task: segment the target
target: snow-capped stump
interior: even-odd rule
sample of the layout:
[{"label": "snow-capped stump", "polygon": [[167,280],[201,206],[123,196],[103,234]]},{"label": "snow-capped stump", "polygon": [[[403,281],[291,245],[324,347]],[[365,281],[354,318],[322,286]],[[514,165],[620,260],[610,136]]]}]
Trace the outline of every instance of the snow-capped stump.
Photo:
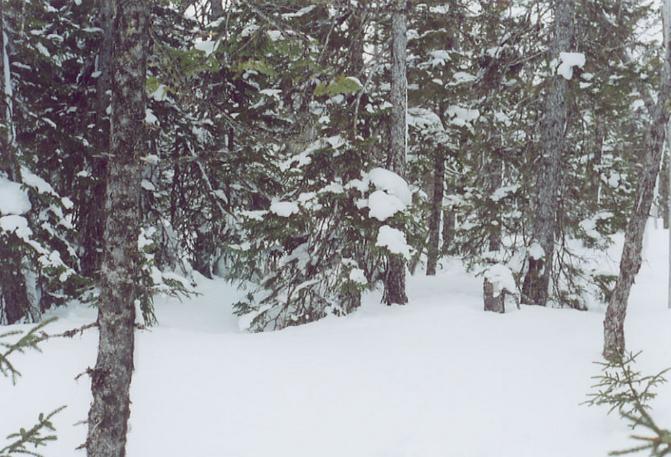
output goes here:
[{"label": "snow-capped stump", "polygon": [[515,298],[515,302],[518,307],[517,292],[517,286],[511,270],[507,266],[500,264],[495,264],[485,270],[483,288],[484,310],[502,313],[506,313],[506,296],[509,295]]}]

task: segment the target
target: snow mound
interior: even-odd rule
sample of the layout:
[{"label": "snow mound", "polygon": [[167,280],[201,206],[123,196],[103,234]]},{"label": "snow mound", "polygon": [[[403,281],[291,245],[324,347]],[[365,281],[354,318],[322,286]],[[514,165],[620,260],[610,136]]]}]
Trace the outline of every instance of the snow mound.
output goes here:
[{"label": "snow mound", "polygon": [[24,214],[31,209],[31,204],[27,192],[22,189],[20,184],[0,177],[0,215],[19,215]]},{"label": "snow mound", "polygon": [[559,59],[559,65],[557,68],[557,73],[566,79],[571,80],[573,76],[573,68],[575,67],[582,68],[585,64],[586,61],[584,53],[570,52],[561,52]]},{"label": "snow mound", "polygon": [[383,191],[377,190],[370,195],[368,200],[369,216],[377,219],[380,221],[384,221],[395,214],[404,210],[406,206],[398,197],[388,194]]},{"label": "snow mound", "polygon": [[502,264],[491,265],[484,273],[484,277],[493,285],[493,296],[498,297],[501,293],[505,292],[513,294],[516,292],[517,288],[512,272],[508,267]]},{"label": "snow mound", "polygon": [[408,257],[410,253],[410,249],[407,243],[405,235],[403,232],[397,229],[384,225],[379,230],[376,242],[376,246],[385,248],[393,254],[399,254]]},{"label": "snow mound", "polygon": [[399,175],[391,171],[381,168],[374,168],[369,172],[368,177],[369,180],[377,190],[382,190],[398,198],[406,206],[411,204],[412,198],[412,193],[406,181]]},{"label": "snow mound", "polygon": [[270,206],[270,212],[271,212],[281,217],[289,217],[299,212],[299,208],[297,202],[277,201],[273,201]]}]

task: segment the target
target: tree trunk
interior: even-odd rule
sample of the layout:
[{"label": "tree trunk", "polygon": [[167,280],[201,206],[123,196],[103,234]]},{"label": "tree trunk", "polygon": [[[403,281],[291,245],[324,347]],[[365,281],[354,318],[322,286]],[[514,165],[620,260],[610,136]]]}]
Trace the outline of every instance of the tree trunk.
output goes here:
[{"label": "tree trunk", "polygon": [[[561,177],[561,162],[564,146],[567,121],[567,110],[568,82],[562,75],[554,74],[546,96],[545,113],[541,128],[541,156],[537,163],[537,171],[535,215],[532,237],[532,246],[537,245],[542,249],[542,255],[538,255],[538,249],[532,249],[533,253],[528,256],[528,271],[524,280],[522,292],[524,303],[546,306],[554,256],[555,233]],[[554,4],[555,14],[555,35],[552,47],[552,59],[559,59],[560,52],[568,52],[571,46],[574,24],[575,0],[556,0]]]},{"label": "tree trunk", "polygon": [[438,260],[440,255],[440,233],[441,219],[445,186],[445,159],[439,152],[434,159],[433,195],[432,196],[430,220],[429,221],[429,243],[427,257],[427,269],[426,274],[432,276],[436,274]]},{"label": "tree trunk", "polygon": [[[408,0],[395,0],[393,4],[391,40],[391,145],[387,160],[387,167],[399,175],[403,177],[405,173],[405,166],[407,142],[407,124],[406,120],[407,104],[406,56],[407,36],[407,30],[406,17],[408,5]],[[401,255],[388,255],[387,268],[385,276],[385,289],[383,299],[387,305],[396,304],[406,304],[408,300],[405,288],[405,260]]]},{"label": "tree trunk", "polygon": [[663,225],[664,229],[669,229],[669,153],[663,153],[662,163],[659,180],[657,205],[658,209],[658,213],[660,213],[663,220]]},{"label": "tree trunk", "polygon": [[595,134],[595,153],[590,165],[590,169],[589,172],[591,176],[592,195],[594,207],[598,209],[601,197],[601,171],[600,169],[603,158],[603,153],[604,143],[606,139],[606,128],[603,121],[598,116],[595,120],[596,125]]},{"label": "tree trunk", "polygon": [[[25,262],[19,247],[22,243],[14,234],[0,235],[0,324],[14,324],[31,315],[31,303],[23,273]],[[21,182],[20,166],[16,151],[16,133],[14,124],[13,105],[14,98],[11,74],[9,48],[9,35],[5,22],[3,2],[0,2],[0,50],[1,54],[0,65],[2,80],[2,96],[0,100],[0,175],[5,174],[6,178],[17,183]]]},{"label": "tree trunk", "polygon": [[636,202],[627,225],[618,278],[607,309],[604,324],[604,343],[603,356],[608,359],[616,358],[624,354],[625,348],[624,323],[630,291],[642,262],[641,254],[646,225],[654,196],[654,190],[660,167],[669,115],[667,104],[671,96],[671,48],[669,44],[671,11],[671,0],[665,0],[663,6],[665,46],[665,58],[661,85],[657,101],[650,114],[651,122],[645,138],[645,155],[636,197]]},{"label": "tree trunk", "polygon": [[104,206],[100,203],[105,201],[107,186],[107,157],[109,153],[109,117],[107,112],[110,102],[109,91],[111,87],[111,78],[110,69],[113,39],[112,33],[113,19],[113,2],[108,0],[97,0],[99,26],[103,31],[103,36],[98,54],[96,71],[101,72],[96,83],[96,127],[95,156],[91,158],[92,177],[93,181],[91,187],[83,198],[82,206],[79,210],[81,220],[80,224],[81,242],[83,249],[81,260],[82,273],[89,277],[97,277],[102,259],[102,247],[105,223],[105,215]]},{"label": "tree trunk", "polygon": [[214,21],[222,16],[224,12],[222,0],[210,0],[210,20]]},{"label": "tree trunk", "polygon": [[88,457],[125,457],[127,424],[130,413],[129,389],[133,370],[135,303],[138,293],[139,254],[137,241],[139,233],[139,204],[141,173],[140,157],[146,152],[144,129],[145,109],[145,82],[148,45],[149,5],[147,0],[124,1],[116,0],[113,32],[112,73],[111,155],[108,165],[108,189],[105,210],[110,215],[105,222],[104,251],[100,279],[100,294],[98,319],[99,333],[98,355],[95,368],[91,372],[93,401],[88,418],[89,431],[86,445]]},{"label": "tree trunk", "polygon": [[483,288],[484,306],[484,310],[487,311],[502,313],[505,313],[505,292],[501,291],[498,295],[494,296],[494,285],[486,278],[484,278]]},{"label": "tree trunk", "polygon": [[[488,195],[491,196],[501,187],[503,180],[503,163],[501,159],[501,154],[500,147],[497,147],[489,154],[484,158],[485,162],[483,168],[483,178],[485,182],[485,188]],[[498,251],[501,246],[501,226],[496,226],[496,229],[491,230],[488,237],[488,247],[489,251]],[[492,210],[492,219],[494,218],[495,210]],[[488,204],[496,205],[496,203],[490,201]]]}]

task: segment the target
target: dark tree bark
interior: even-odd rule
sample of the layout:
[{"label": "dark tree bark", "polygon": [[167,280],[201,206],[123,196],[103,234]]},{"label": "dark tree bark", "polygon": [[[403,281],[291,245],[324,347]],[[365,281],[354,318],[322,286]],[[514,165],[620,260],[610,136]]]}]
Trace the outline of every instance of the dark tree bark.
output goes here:
[{"label": "dark tree bark", "polygon": [[598,206],[600,200],[601,186],[601,177],[600,168],[603,157],[603,148],[606,137],[606,128],[603,121],[597,117],[595,121],[596,125],[595,134],[595,151],[594,156],[590,163],[590,169],[589,171],[591,179],[592,193],[592,197],[594,204]]},{"label": "dark tree bark", "polygon": [[222,16],[224,12],[223,5],[223,1],[221,0],[210,0],[210,18],[211,20],[215,20]]},{"label": "dark tree bark", "polygon": [[[561,177],[561,162],[565,140],[568,106],[568,82],[562,75],[554,74],[545,99],[545,111],[541,128],[541,156],[537,163],[537,174],[535,208],[535,217],[532,236],[532,245],[538,244],[542,249],[543,255],[529,255],[527,259],[528,263],[528,270],[524,280],[522,293],[524,303],[544,306],[547,302],[554,255],[555,233]],[[574,26],[575,0],[554,0],[555,16],[555,35],[552,46],[552,59],[559,59],[560,52],[566,52],[570,50]]]},{"label": "dark tree bark", "polygon": [[484,310],[487,311],[502,313],[505,313],[505,293],[500,291],[499,295],[494,296],[494,285],[485,277],[483,285]]},{"label": "dark tree bark", "polygon": [[96,2],[98,13],[98,25],[104,31],[98,55],[96,71],[101,72],[96,83],[96,129],[95,156],[91,158],[91,162],[93,183],[81,202],[80,215],[80,230],[83,253],[81,257],[81,268],[84,275],[90,277],[97,277],[102,259],[102,247],[105,223],[105,210],[101,202],[105,201],[107,186],[107,160],[110,145],[109,140],[110,130],[107,109],[110,103],[111,74],[110,69],[112,54],[113,2],[108,0],[100,0]]},{"label": "dark tree bark", "polygon": [[669,120],[668,104],[671,98],[671,47],[668,40],[671,35],[671,0],[665,0],[663,9],[665,40],[665,63],[662,76],[662,81],[657,100],[650,113],[651,123],[645,137],[645,155],[638,185],[634,208],[627,225],[618,278],[607,309],[604,324],[604,345],[603,354],[605,358],[611,359],[624,356],[625,346],[624,324],[630,291],[642,262],[641,254],[645,229],[654,197],[654,190],[659,172],[664,146],[667,124]]},{"label": "dark tree bark", "polygon": [[[491,196],[497,190],[501,187],[503,180],[503,164],[500,157],[501,153],[499,148],[497,148],[490,154],[489,154],[484,158],[485,162],[483,168],[483,178],[485,182],[485,187],[487,194]],[[500,229],[495,231],[491,231],[488,237],[488,249],[491,251],[498,251],[501,246],[501,238]],[[494,208],[491,213],[494,213]],[[488,204],[495,204],[491,202]]]},{"label": "dark tree bark", "polygon": [[138,237],[140,216],[139,207],[141,172],[140,158],[145,152],[144,120],[145,116],[145,85],[148,44],[149,0],[114,0],[114,12],[112,67],[112,101],[110,155],[108,170],[106,211],[109,216],[106,220],[104,240],[104,255],[101,269],[98,323],[99,329],[99,345],[96,365],[91,374],[93,400],[88,419],[89,430],[86,445],[88,457],[125,457],[127,426],[130,411],[129,390],[133,368],[135,305],[139,287],[136,283],[139,267]]},{"label": "dark tree bark", "polygon": [[[391,39],[391,110],[391,145],[387,160],[387,167],[399,175],[403,177],[405,173],[406,150],[407,144],[407,124],[406,120],[407,102],[406,58],[407,46],[407,27],[406,18],[408,6],[408,0],[394,0],[393,5]],[[399,255],[389,255],[387,261],[387,270],[385,274],[385,287],[383,301],[387,304],[406,304],[408,300],[405,288],[405,259]]]},{"label": "dark tree bark", "polygon": [[429,242],[427,256],[427,269],[426,274],[432,276],[436,274],[438,260],[440,255],[440,231],[443,202],[445,187],[445,159],[442,155],[438,154],[434,159],[433,191],[429,224]]},{"label": "dark tree bark", "polygon": [[662,216],[664,229],[669,229],[669,153],[663,155],[661,171],[660,171],[658,199],[657,205]]},{"label": "dark tree bark", "polygon": [[[0,236],[0,324],[13,324],[27,317],[31,317],[31,304],[28,294],[24,274],[25,260],[18,247],[21,243],[14,234]],[[9,46],[5,39],[10,36],[6,28],[3,3],[0,3],[0,76],[2,83],[0,106],[0,174],[4,174],[9,180],[20,183],[21,179],[20,165],[18,160],[16,146],[16,137],[13,114],[13,94],[10,67],[4,63],[10,63]]]}]

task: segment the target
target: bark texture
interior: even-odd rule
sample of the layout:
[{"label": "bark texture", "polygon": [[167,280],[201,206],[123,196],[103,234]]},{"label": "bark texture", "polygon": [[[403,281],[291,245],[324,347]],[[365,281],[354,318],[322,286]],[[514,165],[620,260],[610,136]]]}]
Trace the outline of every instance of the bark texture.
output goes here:
[{"label": "bark texture", "polygon": [[442,155],[438,154],[434,160],[433,191],[429,224],[429,242],[427,256],[427,269],[426,274],[432,276],[436,274],[438,260],[440,255],[440,235],[441,219],[443,207],[442,205],[445,191],[445,159]]},{"label": "bark texture", "polygon": [[105,200],[107,185],[107,160],[109,153],[109,146],[110,130],[107,109],[110,103],[111,75],[110,68],[111,64],[113,40],[112,31],[114,11],[112,1],[106,0],[98,0],[96,4],[98,9],[98,25],[104,31],[97,60],[96,71],[100,72],[96,85],[96,142],[95,146],[96,154],[91,160],[93,183],[85,196],[80,209],[80,229],[83,252],[81,259],[82,272],[85,276],[94,277],[98,275],[103,251],[102,247],[105,223],[105,215],[104,206],[100,204]]},{"label": "bark texture", "polygon": [[88,457],[125,457],[127,426],[130,410],[129,390],[133,369],[135,302],[138,293],[139,255],[137,243],[139,231],[139,205],[141,170],[139,157],[145,153],[144,129],[145,107],[145,83],[148,42],[149,0],[115,0],[114,5],[113,47],[112,58],[112,102],[110,153],[108,168],[106,211],[109,216],[106,221],[104,251],[100,279],[101,290],[98,319],[99,331],[99,345],[96,365],[91,374],[93,400],[88,419],[89,430],[86,445]]},{"label": "bark texture", "polygon": [[[387,167],[399,175],[403,177],[405,173],[406,150],[407,144],[407,124],[406,120],[407,104],[407,67],[406,63],[407,41],[407,18],[408,0],[395,0],[393,3],[391,41],[391,120],[390,131],[391,145],[387,160]],[[383,300],[386,304],[407,304],[407,297],[405,287],[405,259],[398,255],[389,255],[385,277],[385,288]]]},{"label": "bark texture", "polygon": [[[522,294],[524,303],[543,306],[547,304],[554,255],[555,229],[557,219],[558,201],[561,182],[561,162],[565,139],[568,105],[568,81],[560,75],[554,74],[546,96],[545,111],[541,128],[541,155],[537,163],[537,175],[535,205],[535,216],[531,243],[540,245],[545,254],[539,258],[528,256],[528,271],[524,280]],[[560,52],[570,52],[574,26],[575,0],[554,0],[555,20],[555,34],[551,51],[552,58],[559,62]]]},{"label": "bark texture", "polygon": [[604,345],[603,354],[608,360],[624,355],[625,345],[624,324],[630,291],[642,262],[641,254],[645,229],[654,197],[654,192],[662,158],[669,113],[667,106],[671,97],[671,49],[669,45],[671,10],[671,0],[664,0],[663,12],[665,39],[665,64],[663,70],[662,81],[657,100],[650,113],[651,123],[645,137],[645,154],[641,176],[638,186],[634,208],[627,225],[618,278],[607,309],[604,324]]},{"label": "bark texture", "polygon": [[215,20],[222,16],[224,12],[222,0],[210,0],[210,18],[211,20]]},{"label": "bark texture", "polygon": [[[22,254],[18,248],[21,243],[14,234],[0,236],[0,324],[13,324],[19,322],[25,317],[30,317],[32,308],[23,273],[25,264]],[[4,18],[3,2],[0,2],[0,74],[2,78],[2,95],[0,99],[0,172],[13,182],[21,182],[20,166],[16,150],[15,131],[13,113],[13,95],[10,66],[9,37]]]},{"label": "bark texture", "polygon": [[484,310],[487,311],[502,313],[505,313],[505,292],[500,292],[499,295],[494,296],[494,285],[485,277],[483,284]]}]

